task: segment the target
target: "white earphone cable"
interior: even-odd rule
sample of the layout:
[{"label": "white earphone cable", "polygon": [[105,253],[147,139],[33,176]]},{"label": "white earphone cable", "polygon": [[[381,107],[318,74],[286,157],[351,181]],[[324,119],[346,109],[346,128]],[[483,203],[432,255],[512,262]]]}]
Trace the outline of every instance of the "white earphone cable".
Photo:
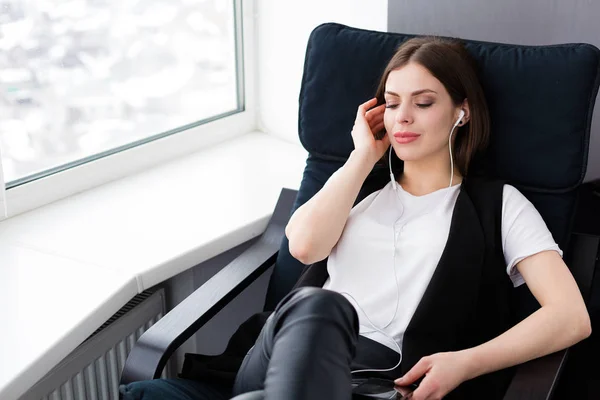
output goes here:
[{"label": "white earphone cable", "polygon": [[[384,332],[383,329],[387,328],[394,320],[396,317],[399,305],[399,286],[396,269],[396,226],[394,223],[393,236],[394,249],[393,260],[393,268],[396,285],[396,306],[394,314],[390,320],[385,326],[378,328],[370,319],[367,314],[362,308],[358,302],[350,293],[344,292],[339,293],[348,295],[362,312],[370,324],[375,330],[363,332],[361,333],[369,333],[377,331],[392,341],[392,342],[396,347],[400,356],[399,360],[395,366],[387,369],[364,369],[351,371],[351,373],[366,372],[380,372],[391,371],[397,368],[401,363],[403,358],[401,348],[394,338]],[[451,168],[450,182],[448,188],[452,187],[452,183],[454,174],[454,166],[451,142],[452,135],[464,115],[464,111],[461,109],[461,114],[453,126],[450,133],[448,145],[449,149]],[[395,180],[392,169],[391,158],[393,146],[390,143],[389,158],[389,165],[390,177],[394,190],[397,190],[397,183]],[[449,190],[442,202],[433,210],[430,213],[438,209],[441,205],[445,203],[451,192]]]}]

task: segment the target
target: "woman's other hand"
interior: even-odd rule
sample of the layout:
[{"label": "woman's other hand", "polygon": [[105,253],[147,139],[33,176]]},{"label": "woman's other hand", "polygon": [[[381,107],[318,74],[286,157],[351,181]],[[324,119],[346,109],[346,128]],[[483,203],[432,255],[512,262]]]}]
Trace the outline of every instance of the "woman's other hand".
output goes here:
[{"label": "woman's other hand", "polygon": [[465,352],[443,352],[424,357],[417,363],[402,377],[395,381],[396,385],[405,386],[412,384],[420,378],[424,376],[419,386],[411,395],[411,400],[434,400],[441,399],[463,382],[470,379],[470,362]]},{"label": "woman's other hand", "polygon": [[377,102],[377,98],[373,98],[358,107],[356,118],[352,131],[352,138],[354,143],[355,151],[360,153],[367,157],[374,165],[384,154],[389,147],[390,143],[387,133],[380,141],[375,138],[375,134],[384,129],[384,123],[383,118],[385,110],[385,103],[373,108]]}]

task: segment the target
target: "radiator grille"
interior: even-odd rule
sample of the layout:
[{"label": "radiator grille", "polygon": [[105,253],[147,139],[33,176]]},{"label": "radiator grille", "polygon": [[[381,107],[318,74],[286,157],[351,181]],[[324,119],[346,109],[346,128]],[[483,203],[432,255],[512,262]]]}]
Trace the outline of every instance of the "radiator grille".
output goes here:
[{"label": "radiator grille", "polygon": [[[152,293],[144,292],[137,296],[115,314],[72,353],[25,394],[20,400],[118,400],[118,386],[121,373],[128,355],[140,336],[161,318],[164,314],[164,293],[162,289]],[[165,378],[169,376],[169,369],[167,366],[160,377]]]}]

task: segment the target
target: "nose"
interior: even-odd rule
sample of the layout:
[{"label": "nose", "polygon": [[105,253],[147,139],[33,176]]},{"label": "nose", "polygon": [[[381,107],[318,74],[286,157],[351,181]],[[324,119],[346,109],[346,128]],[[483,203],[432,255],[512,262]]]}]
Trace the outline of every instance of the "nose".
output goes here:
[{"label": "nose", "polygon": [[412,123],[413,122],[413,118],[409,106],[402,104],[397,107],[396,111],[395,120],[397,124],[402,125],[407,125]]}]

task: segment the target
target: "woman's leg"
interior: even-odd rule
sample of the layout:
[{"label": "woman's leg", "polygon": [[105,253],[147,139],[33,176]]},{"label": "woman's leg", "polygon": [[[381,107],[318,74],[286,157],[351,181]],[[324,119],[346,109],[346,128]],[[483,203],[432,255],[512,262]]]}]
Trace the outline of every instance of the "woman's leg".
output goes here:
[{"label": "woman's leg", "polygon": [[304,287],[290,292],[279,304],[265,324],[254,346],[245,358],[236,377],[234,388],[234,395],[250,391],[264,389],[266,399],[286,399],[293,400],[308,399],[347,400],[351,398],[351,383],[350,364],[353,359],[358,335],[358,317],[351,303],[344,297],[338,293],[320,288]]},{"label": "woman's leg", "polygon": [[231,398],[231,388],[214,383],[202,382],[177,378],[172,379],[158,379],[134,382],[127,385],[122,385],[118,388],[120,393],[119,400],[163,400],[167,399],[188,400],[226,400]]}]

